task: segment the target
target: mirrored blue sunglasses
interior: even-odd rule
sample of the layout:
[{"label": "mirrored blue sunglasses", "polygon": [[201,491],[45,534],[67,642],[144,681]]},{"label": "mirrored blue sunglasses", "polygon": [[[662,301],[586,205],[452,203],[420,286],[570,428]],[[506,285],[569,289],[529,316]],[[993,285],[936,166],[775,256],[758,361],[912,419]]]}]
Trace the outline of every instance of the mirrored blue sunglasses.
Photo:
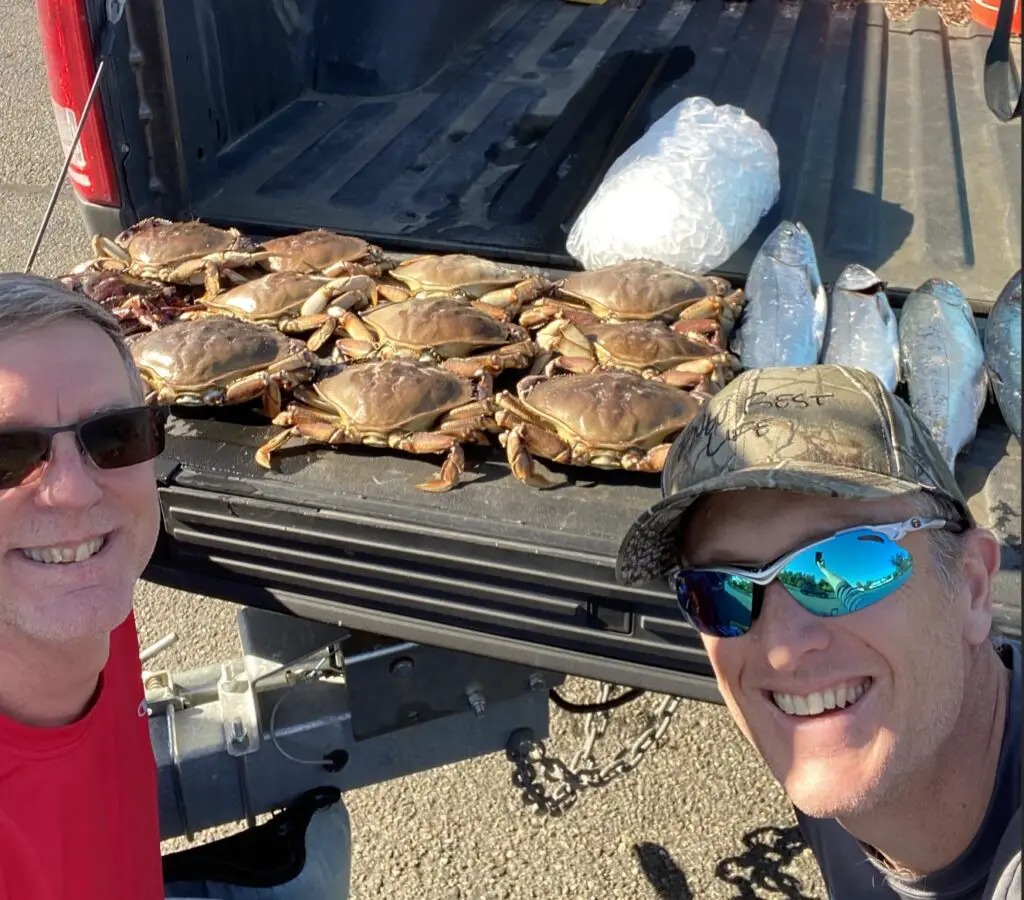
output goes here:
[{"label": "mirrored blue sunglasses", "polygon": [[851,527],[791,552],[760,569],[729,566],[677,569],[668,576],[684,616],[699,632],[716,637],[731,637],[746,634],[760,615],[767,586],[777,580],[802,607],[818,617],[843,616],[871,606],[893,593],[906,583],[913,570],[913,555],[897,542],[911,532],[937,529],[963,532],[969,525],[963,520],[915,517],[898,523]]}]

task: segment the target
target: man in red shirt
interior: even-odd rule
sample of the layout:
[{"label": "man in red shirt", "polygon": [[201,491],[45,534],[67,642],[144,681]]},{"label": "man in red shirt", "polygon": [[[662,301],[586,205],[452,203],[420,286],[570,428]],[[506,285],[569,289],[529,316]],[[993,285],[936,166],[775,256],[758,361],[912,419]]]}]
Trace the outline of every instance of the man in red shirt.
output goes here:
[{"label": "man in red shirt", "polygon": [[142,386],[116,321],[97,305],[43,278],[4,274],[0,278],[0,900],[163,900],[155,765],[150,744],[132,606],[134,586],[154,548],[159,518],[153,460],[162,448],[163,422],[160,414],[144,405]]}]

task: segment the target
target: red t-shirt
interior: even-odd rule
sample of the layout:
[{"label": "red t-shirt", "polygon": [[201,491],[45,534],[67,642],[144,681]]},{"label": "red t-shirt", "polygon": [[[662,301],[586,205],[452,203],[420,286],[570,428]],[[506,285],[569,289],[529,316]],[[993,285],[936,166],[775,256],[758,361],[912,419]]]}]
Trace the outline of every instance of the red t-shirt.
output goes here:
[{"label": "red t-shirt", "polygon": [[0,716],[0,900],[163,900],[156,776],[145,711],[137,632],[133,615],[111,634],[109,659],[102,673],[97,701],[82,719],[62,728],[32,728]]}]

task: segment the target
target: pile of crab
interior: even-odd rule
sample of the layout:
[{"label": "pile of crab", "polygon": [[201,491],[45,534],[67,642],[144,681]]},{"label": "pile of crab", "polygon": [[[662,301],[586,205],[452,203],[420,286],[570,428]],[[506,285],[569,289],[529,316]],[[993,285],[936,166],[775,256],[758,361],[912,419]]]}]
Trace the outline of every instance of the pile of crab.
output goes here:
[{"label": "pile of crab", "polygon": [[536,456],[561,464],[660,473],[672,441],[708,399],[738,372],[739,362],[727,349],[730,333],[742,310],[745,295],[721,278],[689,274],[652,260],[633,260],[555,280],[525,269],[463,254],[394,259],[360,238],[317,229],[257,243],[240,232],[203,223],[146,219],[114,238],[94,239],[95,258],[75,268],[63,281],[111,310],[120,321],[153,402],[175,406],[217,406],[254,403],[279,429],[256,452],[256,462],[266,468],[293,438],[328,447],[358,444],[445,457],[440,471],[419,489],[445,492],[458,484],[465,469],[465,445],[502,446],[516,479],[538,488],[556,484],[533,464]]}]

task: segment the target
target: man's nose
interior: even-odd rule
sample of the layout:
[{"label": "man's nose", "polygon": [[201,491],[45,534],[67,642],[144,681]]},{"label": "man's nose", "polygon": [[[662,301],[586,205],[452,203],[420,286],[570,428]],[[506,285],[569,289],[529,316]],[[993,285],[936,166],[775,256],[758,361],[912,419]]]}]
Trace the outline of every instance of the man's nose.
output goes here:
[{"label": "man's nose", "polygon": [[751,633],[766,649],[768,660],[772,668],[778,671],[790,671],[798,668],[808,653],[826,650],[830,642],[830,635],[827,620],[804,609],[778,581],[774,581],[766,589],[761,613]]},{"label": "man's nose", "polygon": [[97,469],[90,459],[82,451],[75,436],[70,433],[61,433],[55,436],[50,454],[37,489],[37,496],[41,505],[63,508],[88,508],[100,500],[103,492],[96,480]]}]

